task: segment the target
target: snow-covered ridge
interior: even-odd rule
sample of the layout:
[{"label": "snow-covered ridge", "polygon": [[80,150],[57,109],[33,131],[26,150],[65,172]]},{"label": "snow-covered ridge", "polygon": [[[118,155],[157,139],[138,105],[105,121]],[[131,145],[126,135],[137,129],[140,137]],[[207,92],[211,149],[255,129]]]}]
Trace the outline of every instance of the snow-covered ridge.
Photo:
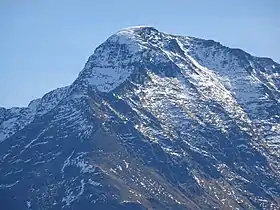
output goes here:
[{"label": "snow-covered ridge", "polygon": [[68,86],[64,87],[58,88],[46,94],[41,98],[36,99],[31,101],[27,107],[14,107],[9,109],[1,108],[0,115],[0,142],[1,142],[10,137],[17,132],[33,121],[35,117],[39,117],[47,113],[57,106],[60,101],[67,95]]},{"label": "snow-covered ridge", "polygon": [[[148,63],[166,63],[171,62],[175,63],[181,59],[188,60],[188,56],[193,57],[196,62],[205,67],[217,73],[221,78],[223,82],[230,86],[228,80],[236,80],[234,71],[241,71],[240,76],[247,74],[244,70],[239,62],[241,57],[247,58],[257,59],[242,51],[241,53],[237,50],[228,48],[212,40],[206,40],[190,37],[176,36],[161,32],[150,26],[137,26],[122,29],[108,38],[105,42],[98,47],[88,61],[80,74],[78,79],[86,82],[86,83],[96,87],[99,91],[106,92],[112,91],[126,80],[134,71],[133,65],[135,62],[139,64]],[[278,75],[279,73],[279,64],[272,61],[269,68],[275,71],[278,67]],[[279,84],[277,73],[269,77],[274,81]],[[248,67],[250,67],[249,61],[246,61]],[[265,63],[263,59],[258,59]],[[236,89],[235,85],[232,90]]]}]

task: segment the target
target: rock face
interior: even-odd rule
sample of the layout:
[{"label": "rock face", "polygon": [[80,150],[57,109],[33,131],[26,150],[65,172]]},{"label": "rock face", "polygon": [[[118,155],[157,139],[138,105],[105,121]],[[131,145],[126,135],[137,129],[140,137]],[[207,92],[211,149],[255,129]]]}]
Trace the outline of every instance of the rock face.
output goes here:
[{"label": "rock face", "polygon": [[121,30],[110,37],[96,49],[77,78],[70,86],[58,89],[46,94],[43,98],[34,100],[25,108],[0,109],[0,205],[6,209],[51,209],[55,210],[68,209],[220,209],[279,209],[280,203],[280,65],[268,58],[255,57],[241,50],[228,48],[214,41],[163,33],[151,27],[134,27]]}]

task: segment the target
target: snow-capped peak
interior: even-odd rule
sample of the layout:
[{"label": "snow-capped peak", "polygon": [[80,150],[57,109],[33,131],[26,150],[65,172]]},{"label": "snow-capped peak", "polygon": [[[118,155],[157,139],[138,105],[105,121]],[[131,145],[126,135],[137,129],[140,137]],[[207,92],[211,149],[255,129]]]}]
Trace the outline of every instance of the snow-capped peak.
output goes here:
[{"label": "snow-capped peak", "polygon": [[134,31],[135,30],[142,29],[151,28],[149,29],[154,29],[154,27],[150,25],[136,25],[138,26],[134,26],[123,28],[120,30],[118,31],[130,30]]},{"label": "snow-capped peak", "polygon": [[[176,41],[172,36],[158,31],[158,30],[150,26],[136,26],[122,29],[108,38],[104,43],[97,47],[93,54],[89,59],[77,80],[82,81],[91,86],[95,87],[102,92],[108,92],[116,88],[128,78],[134,71],[135,65],[132,64],[138,63],[138,64],[151,62],[164,63],[170,61],[168,50],[173,51],[172,46]],[[177,43],[176,47],[180,48]]]},{"label": "snow-capped peak", "polygon": [[129,65],[137,60],[139,61],[139,56],[135,56],[145,49],[144,48],[135,30],[143,28],[137,27],[139,28],[129,28],[121,30],[111,36],[102,44],[96,49],[94,53],[89,59],[79,76],[77,80],[84,81],[85,83],[95,87],[100,91],[104,92],[108,92],[114,89],[126,80],[130,76],[133,71],[133,67]]}]

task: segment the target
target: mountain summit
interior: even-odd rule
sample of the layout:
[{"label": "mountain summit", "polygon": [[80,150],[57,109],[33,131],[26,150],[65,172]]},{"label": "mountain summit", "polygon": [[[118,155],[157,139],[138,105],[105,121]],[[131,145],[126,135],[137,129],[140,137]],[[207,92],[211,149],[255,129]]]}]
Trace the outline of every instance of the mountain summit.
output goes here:
[{"label": "mountain summit", "polygon": [[163,33],[152,27],[140,26],[120,30],[95,49],[77,78],[71,85],[51,91],[39,99],[33,100],[28,107],[7,109],[0,107],[0,204],[8,209],[58,209],[166,209],[278,209],[280,205],[280,65],[269,58],[261,58],[253,56],[239,49],[228,48],[215,41]]}]

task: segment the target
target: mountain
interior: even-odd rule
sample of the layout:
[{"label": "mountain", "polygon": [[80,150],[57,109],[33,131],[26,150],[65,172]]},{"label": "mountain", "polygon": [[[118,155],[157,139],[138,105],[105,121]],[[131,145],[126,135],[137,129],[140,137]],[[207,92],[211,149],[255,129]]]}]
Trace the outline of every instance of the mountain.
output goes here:
[{"label": "mountain", "polygon": [[39,99],[34,100],[25,108],[0,109],[0,205],[6,209],[36,210],[43,209],[161,209],[279,209],[280,203],[280,65],[269,58],[261,58],[253,56],[239,49],[228,48],[215,41],[163,33],[152,27],[143,26],[123,29],[111,36],[95,50],[76,79],[71,85],[51,91]]}]

